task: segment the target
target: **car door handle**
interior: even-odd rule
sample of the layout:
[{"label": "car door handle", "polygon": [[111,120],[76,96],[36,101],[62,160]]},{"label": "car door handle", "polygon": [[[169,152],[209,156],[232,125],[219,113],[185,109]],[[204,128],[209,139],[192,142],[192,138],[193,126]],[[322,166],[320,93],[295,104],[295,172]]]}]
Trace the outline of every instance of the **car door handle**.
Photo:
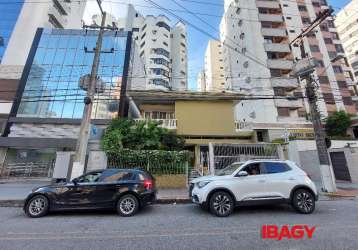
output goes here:
[{"label": "car door handle", "polygon": [[260,183],[264,183],[266,181],[263,179],[257,181]]},{"label": "car door handle", "polygon": [[291,177],[287,180],[293,181],[296,180],[295,178]]}]

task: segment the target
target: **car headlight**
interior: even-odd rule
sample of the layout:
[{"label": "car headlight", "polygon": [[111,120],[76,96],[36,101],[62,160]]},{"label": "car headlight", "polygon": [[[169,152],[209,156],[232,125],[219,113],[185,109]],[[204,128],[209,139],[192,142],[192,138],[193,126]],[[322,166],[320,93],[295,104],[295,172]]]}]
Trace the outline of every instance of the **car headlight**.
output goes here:
[{"label": "car headlight", "polygon": [[202,188],[207,185],[207,184],[211,182],[212,181],[201,181],[197,183],[198,188]]}]

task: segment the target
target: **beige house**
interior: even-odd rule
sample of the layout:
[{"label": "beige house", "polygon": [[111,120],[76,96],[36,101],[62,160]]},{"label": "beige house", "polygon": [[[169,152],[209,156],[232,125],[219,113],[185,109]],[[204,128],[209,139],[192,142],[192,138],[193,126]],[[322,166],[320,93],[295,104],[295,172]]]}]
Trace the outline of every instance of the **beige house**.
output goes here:
[{"label": "beige house", "polygon": [[234,108],[239,98],[238,94],[221,93],[180,92],[142,91],[129,91],[128,95],[132,101],[131,105],[131,109],[137,109],[137,113],[140,117],[135,119],[142,120],[153,120],[157,121],[164,127],[176,131],[177,134],[185,137],[187,149],[195,153],[195,166],[206,160],[202,158],[208,153],[208,143],[251,143],[255,142],[254,131],[242,131],[237,129],[237,125],[234,116]]}]

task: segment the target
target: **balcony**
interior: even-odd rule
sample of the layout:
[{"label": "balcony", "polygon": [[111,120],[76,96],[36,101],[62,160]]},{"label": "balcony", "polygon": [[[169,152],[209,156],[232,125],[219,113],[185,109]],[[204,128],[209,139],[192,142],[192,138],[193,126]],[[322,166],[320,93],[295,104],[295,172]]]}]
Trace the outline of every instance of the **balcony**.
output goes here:
[{"label": "balcony", "polygon": [[310,120],[309,122],[305,117],[282,117],[278,116],[277,118],[277,122],[284,123],[293,123],[293,122],[297,124],[311,124]]},{"label": "balcony", "polygon": [[334,27],[328,27],[329,32],[332,32],[337,33],[338,32],[336,28]]},{"label": "balcony", "polygon": [[347,66],[347,65],[343,63],[342,65],[341,63],[341,67],[344,72],[347,72],[348,70],[348,72],[352,70],[350,66]]},{"label": "balcony", "polygon": [[272,87],[278,87],[290,89],[294,89],[298,87],[299,86],[298,81],[296,78],[290,77],[278,77],[276,78],[272,78],[271,81]]},{"label": "balcony", "polygon": [[280,14],[259,14],[258,17],[259,21],[270,22],[283,22],[283,16]]},{"label": "balcony", "polygon": [[280,59],[268,59],[267,62],[267,66],[272,69],[284,69],[291,70],[293,66],[293,62],[292,60]]},{"label": "balcony", "polygon": [[347,77],[346,80],[346,82],[348,86],[353,86],[357,84],[352,80],[352,79]]},{"label": "balcony", "polygon": [[303,101],[300,99],[296,100],[280,99],[275,99],[275,103],[276,107],[281,108],[288,108],[295,109],[302,108],[303,106]]},{"label": "balcony", "polygon": [[286,30],[281,28],[262,28],[261,31],[263,36],[267,36],[280,37],[286,37],[287,35]]},{"label": "balcony", "polygon": [[352,96],[351,97],[353,102],[358,102],[358,96],[354,95]]},{"label": "balcony", "polygon": [[314,72],[315,66],[315,62],[313,58],[304,58],[298,61],[294,64],[293,73],[297,75],[298,76],[302,76],[308,74],[312,74],[310,73]]},{"label": "balcony", "polygon": [[242,134],[242,135],[247,134],[249,135],[253,133],[254,131],[253,127],[253,123],[249,122],[247,122],[240,120],[242,121],[235,121],[235,128],[236,132]]},{"label": "balcony", "polygon": [[268,52],[286,52],[286,53],[290,52],[290,48],[288,44],[280,43],[266,43],[268,44],[264,44],[265,51]]},{"label": "balcony", "polygon": [[61,14],[65,15],[69,15],[71,11],[70,2],[70,1],[53,0],[53,2],[55,6]]},{"label": "balcony", "polygon": [[277,1],[267,1],[257,0],[256,2],[256,6],[262,8],[279,9],[280,9],[280,5],[279,4]]},{"label": "balcony", "polygon": [[133,119],[136,121],[144,121],[148,120],[156,122],[159,124],[159,127],[170,129],[176,129],[177,127],[177,119],[147,119],[141,118],[139,119]]},{"label": "balcony", "polygon": [[67,21],[66,17],[61,14],[60,13],[54,6],[51,6],[49,9],[48,14],[50,18],[50,22],[57,28],[63,28],[67,25]]}]

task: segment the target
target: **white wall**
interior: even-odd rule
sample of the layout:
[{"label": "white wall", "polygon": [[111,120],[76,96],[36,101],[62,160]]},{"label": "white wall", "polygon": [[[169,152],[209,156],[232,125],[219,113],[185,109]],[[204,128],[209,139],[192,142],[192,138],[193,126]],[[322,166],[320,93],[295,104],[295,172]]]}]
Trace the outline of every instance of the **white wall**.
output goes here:
[{"label": "white wall", "polygon": [[[290,142],[288,146],[288,155],[289,159],[295,162],[310,175],[314,181],[320,181],[320,173],[318,156],[316,146],[316,142],[313,140],[296,140]],[[345,154],[348,167],[351,178],[353,183],[358,183],[358,141],[341,141],[333,140],[331,148],[330,147],[329,152],[344,152]],[[347,143],[349,143],[353,149],[347,148]],[[357,143],[355,144],[350,144],[352,143]]]}]

